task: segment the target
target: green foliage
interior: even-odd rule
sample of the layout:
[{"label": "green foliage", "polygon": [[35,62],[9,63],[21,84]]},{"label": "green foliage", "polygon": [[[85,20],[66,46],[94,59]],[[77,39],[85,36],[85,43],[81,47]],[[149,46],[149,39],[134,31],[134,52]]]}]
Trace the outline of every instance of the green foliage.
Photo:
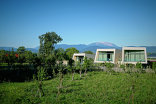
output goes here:
[{"label": "green foliage", "polygon": [[124,64],[121,64],[120,67],[120,69],[121,67],[124,71],[125,69],[126,68]]},{"label": "green foliage", "polygon": [[75,64],[76,70],[81,70],[81,66],[82,66],[80,62],[78,61],[77,60]]},{"label": "green foliage", "polygon": [[20,64],[24,63],[26,60],[26,58],[24,54],[19,54],[18,61]]},{"label": "green foliage", "polygon": [[[76,81],[70,81],[71,75],[65,75],[64,78],[64,87],[60,96],[58,98],[57,95],[57,90],[59,77],[57,77],[53,79],[44,81],[44,87],[43,85],[45,95],[39,99],[34,93],[36,92],[35,85],[36,87],[35,82],[5,83],[1,83],[0,86],[0,104],[83,104],[81,103],[88,104],[106,104],[104,103],[111,104],[128,104],[132,91],[134,94],[134,104],[155,104],[156,102],[156,91],[155,93],[156,86],[154,86],[154,83],[156,83],[156,74],[152,75],[148,73],[140,74],[137,79],[126,73],[119,73],[119,75],[112,75],[110,76],[104,72],[88,72],[88,77],[87,75],[85,79],[79,79],[79,74],[75,74],[75,77]],[[135,83],[135,86],[131,86],[134,79],[136,79]],[[131,99],[129,103],[132,103]]]},{"label": "green foliage", "polygon": [[71,48],[67,48],[66,51],[65,51],[69,58],[72,58],[74,53],[79,53],[79,52],[76,48],[72,47]]},{"label": "green foliage", "polygon": [[156,62],[153,62],[152,64],[152,68],[156,73]]},{"label": "green foliage", "polygon": [[40,36],[39,35],[40,43],[40,47],[39,51],[40,55],[44,55],[47,56],[53,52],[54,50],[54,45],[57,44],[57,43],[62,41],[63,39],[58,35],[54,32],[47,32],[47,33]]},{"label": "green foliage", "polygon": [[0,63],[5,63],[6,61],[6,57],[7,59],[6,55],[6,51],[4,50],[0,50]]},{"label": "green foliage", "polygon": [[38,67],[37,70],[38,68],[37,77],[36,84],[38,91],[37,90],[37,95],[40,97],[44,96],[43,85],[43,80],[46,79],[46,72],[44,68],[42,67]]},{"label": "green foliage", "polygon": [[56,63],[56,58],[54,54],[50,54],[47,58],[46,56],[45,62],[46,64],[54,67]]},{"label": "green foliage", "polygon": [[26,50],[24,46],[20,46],[17,50],[18,53],[20,54],[24,54]]},{"label": "green foliage", "polygon": [[126,68],[131,68],[131,69],[135,67],[135,65],[133,64],[126,64]]},{"label": "green foliage", "polygon": [[26,51],[25,54],[25,58],[27,63],[32,64],[34,59],[34,57],[38,56],[36,55],[38,54],[35,54],[30,51]]},{"label": "green foliage", "polygon": [[85,69],[85,76],[87,74],[87,70],[92,67],[93,67],[93,60],[90,58],[89,60],[86,56],[84,59],[83,66],[84,71]]},{"label": "green foliage", "polygon": [[89,54],[95,54],[91,51],[84,51],[84,53]]},{"label": "green foliage", "polygon": [[38,82],[39,81],[44,81],[42,80],[46,79],[46,72],[44,68],[42,67],[38,67],[37,70],[38,68],[37,77]]},{"label": "green foliage", "polygon": [[136,66],[137,69],[142,69],[142,64],[141,63],[137,63]]},{"label": "green foliage", "polygon": [[105,65],[107,69],[108,72],[113,72],[112,67],[113,69],[114,65],[113,63],[105,63]]}]

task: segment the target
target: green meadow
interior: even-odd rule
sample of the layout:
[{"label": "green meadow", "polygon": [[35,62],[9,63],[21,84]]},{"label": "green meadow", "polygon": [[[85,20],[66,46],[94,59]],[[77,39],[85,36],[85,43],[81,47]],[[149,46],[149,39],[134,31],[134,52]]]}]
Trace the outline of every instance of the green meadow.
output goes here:
[{"label": "green meadow", "polygon": [[112,74],[104,72],[100,71],[102,72],[88,72],[87,75],[80,78],[79,74],[76,73],[73,81],[71,80],[72,78],[72,74],[68,74],[64,75],[63,82],[63,87],[60,94],[59,95],[57,94],[59,83],[59,77],[54,78],[50,80],[47,80],[43,81],[43,86],[44,96],[40,98],[40,97],[37,96],[37,88],[35,83],[37,83],[35,81],[27,82],[6,82],[0,83],[0,104],[155,104],[156,102],[156,74],[148,73],[112,73]]}]

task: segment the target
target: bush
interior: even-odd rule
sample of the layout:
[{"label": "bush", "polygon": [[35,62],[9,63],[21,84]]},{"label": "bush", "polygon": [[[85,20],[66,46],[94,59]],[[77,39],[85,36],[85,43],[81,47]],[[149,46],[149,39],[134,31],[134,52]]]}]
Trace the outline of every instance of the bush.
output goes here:
[{"label": "bush", "polygon": [[156,62],[153,62],[152,64],[152,68],[156,73]]},{"label": "bush", "polygon": [[137,63],[136,66],[137,69],[142,69],[142,64],[141,63]]},{"label": "bush", "polygon": [[119,66],[121,67],[119,68],[122,68],[125,72],[125,65],[123,64]]},{"label": "bush", "polygon": [[105,63],[105,65],[107,69],[108,72],[115,72],[111,69],[114,67],[114,64],[110,63]]}]

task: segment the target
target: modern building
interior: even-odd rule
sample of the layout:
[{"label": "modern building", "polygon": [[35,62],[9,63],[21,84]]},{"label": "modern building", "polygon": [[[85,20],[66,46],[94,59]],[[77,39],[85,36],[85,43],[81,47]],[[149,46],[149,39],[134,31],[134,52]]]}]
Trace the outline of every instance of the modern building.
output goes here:
[{"label": "modern building", "polygon": [[119,60],[121,57],[121,51],[117,49],[97,49],[95,58],[94,63],[102,63],[109,62],[115,64],[117,64]]},{"label": "modern building", "polygon": [[80,63],[83,63],[85,57],[90,58],[94,60],[95,55],[93,54],[79,53],[74,53],[73,56],[73,60],[76,61],[80,61]]},{"label": "modern building", "polygon": [[125,64],[135,64],[139,62],[143,64],[147,64],[147,57],[146,48],[144,47],[123,47],[122,50],[122,63]]}]

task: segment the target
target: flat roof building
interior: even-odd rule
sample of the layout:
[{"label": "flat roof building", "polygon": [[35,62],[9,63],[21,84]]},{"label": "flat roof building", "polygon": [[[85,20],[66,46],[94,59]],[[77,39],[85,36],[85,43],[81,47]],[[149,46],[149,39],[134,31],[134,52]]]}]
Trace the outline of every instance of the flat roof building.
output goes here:
[{"label": "flat roof building", "polygon": [[122,63],[125,64],[135,64],[139,62],[143,64],[147,64],[147,57],[146,48],[144,47],[123,47],[122,50]]},{"label": "flat roof building", "polygon": [[80,63],[83,63],[85,57],[90,58],[94,60],[95,55],[93,54],[79,53],[74,53],[73,56],[73,60],[76,61],[80,61]]},{"label": "flat roof building", "polygon": [[117,63],[121,57],[121,51],[117,49],[97,49],[95,57],[94,63],[102,63],[109,62],[114,64],[118,64]]}]

